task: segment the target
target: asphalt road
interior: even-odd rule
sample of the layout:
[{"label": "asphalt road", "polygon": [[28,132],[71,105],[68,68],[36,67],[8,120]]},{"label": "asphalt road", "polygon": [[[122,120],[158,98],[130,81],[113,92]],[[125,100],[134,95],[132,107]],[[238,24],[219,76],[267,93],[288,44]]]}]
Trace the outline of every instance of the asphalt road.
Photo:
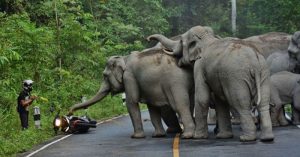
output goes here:
[{"label": "asphalt road", "polygon": [[92,129],[86,134],[75,134],[68,137],[45,148],[37,148],[19,156],[50,157],[117,157],[198,157],[278,157],[300,157],[300,129],[295,126],[281,127],[273,128],[276,140],[271,143],[263,143],[257,140],[256,142],[243,143],[239,142],[238,136],[240,131],[239,126],[234,126],[234,131],[235,137],[232,139],[220,140],[215,138],[212,132],[214,125],[209,125],[210,135],[208,140],[183,140],[175,137],[175,135],[169,135],[164,138],[152,138],[151,135],[153,130],[147,111],[142,114],[144,121],[145,139],[131,139],[130,136],[132,134],[133,130],[129,116],[124,116],[98,125],[96,129]]}]

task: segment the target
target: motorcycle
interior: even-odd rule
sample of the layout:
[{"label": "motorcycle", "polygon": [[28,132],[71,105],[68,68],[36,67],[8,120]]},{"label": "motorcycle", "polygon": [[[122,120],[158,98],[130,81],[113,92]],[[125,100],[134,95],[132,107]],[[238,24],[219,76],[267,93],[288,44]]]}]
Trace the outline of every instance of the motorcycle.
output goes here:
[{"label": "motorcycle", "polygon": [[84,133],[88,131],[90,127],[91,128],[96,128],[97,121],[91,120],[87,115],[81,116],[65,116],[67,115],[60,116],[58,112],[53,121],[54,130],[57,135],[58,130],[61,130],[62,132],[69,133]]}]

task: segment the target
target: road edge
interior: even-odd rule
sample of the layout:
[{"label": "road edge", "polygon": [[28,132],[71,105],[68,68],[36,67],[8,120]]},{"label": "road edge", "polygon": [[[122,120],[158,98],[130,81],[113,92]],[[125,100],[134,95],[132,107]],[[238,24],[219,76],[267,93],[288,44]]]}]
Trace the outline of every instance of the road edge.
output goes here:
[{"label": "road edge", "polygon": [[[69,137],[73,135],[74,134],[65,134],[67,135],[62,135],[62,137],[58,137],[56,136],[34,147],[30,150],[26,152],[15,155],[18,156],[30,157],[43,150],[52,145]],[[97,125],[101,125],[101,124],[109,122],[122,117],[127,116],[128,116],[128,112],[127,114],[123,114],[118,116],[103,120],[101,120],[97,121]],[[45,143],[47,144],[42,144]],[[34,148],[37,147],[36,149]],[[59,136],[61,136],[60,134]]]}]

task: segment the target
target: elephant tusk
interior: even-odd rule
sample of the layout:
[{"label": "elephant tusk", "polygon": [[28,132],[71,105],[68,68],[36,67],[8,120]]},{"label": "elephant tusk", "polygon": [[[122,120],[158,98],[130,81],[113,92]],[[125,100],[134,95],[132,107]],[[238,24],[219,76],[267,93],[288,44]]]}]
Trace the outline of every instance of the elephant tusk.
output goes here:
[{"label": "elephant tusk", "polygon": [[151,39],[150,35],[149,37],[146,38],[147,41],[150,41]]},{"label": "elephant tusk", "polygon": [[164,52],[169,55],[174,56],[174,55],[173,51],[171,51],[167,49],[162,49],[163,51]]}]

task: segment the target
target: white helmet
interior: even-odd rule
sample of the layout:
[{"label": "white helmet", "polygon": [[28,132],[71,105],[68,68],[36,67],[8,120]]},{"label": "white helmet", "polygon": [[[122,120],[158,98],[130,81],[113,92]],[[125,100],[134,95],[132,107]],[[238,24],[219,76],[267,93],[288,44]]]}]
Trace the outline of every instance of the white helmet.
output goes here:
[{"label": "white helmet", "polygon": [[29,79],[28,80],[24,80],[23,83],[23,89],[30,92],[32,90],[32,86],[34,81],[33,81]]}]

